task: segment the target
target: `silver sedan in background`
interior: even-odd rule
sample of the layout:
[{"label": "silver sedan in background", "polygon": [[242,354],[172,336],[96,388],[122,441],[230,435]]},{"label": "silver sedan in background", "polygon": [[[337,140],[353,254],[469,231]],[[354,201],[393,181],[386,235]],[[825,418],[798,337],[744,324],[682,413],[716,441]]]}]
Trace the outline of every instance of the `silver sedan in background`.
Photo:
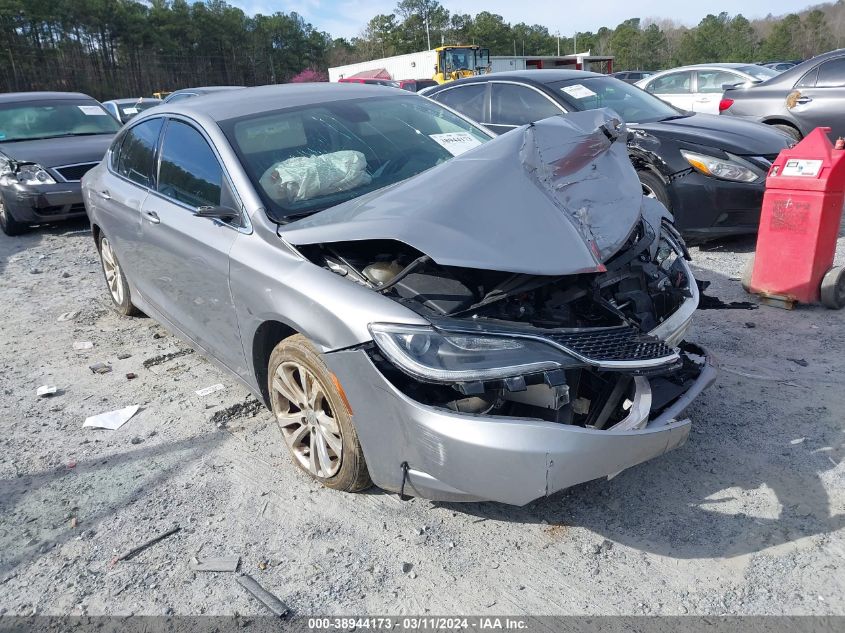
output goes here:
[{"label": "silver sedan in background", "polygon": [[715,378],[706,350],[682,341],[700,297],[682,241],[662,204],[644,196],[625,149],[626,125],[607,109],[550,118],[497,137],[443,106],[405,91],[366,85],[304,84],[253,88],[195,98],[139,115],[119,134],[102,163],[85,176],[83,193],[110,294],[119,313],[145,312],[187,340],[237,377],[272,409],[295,465],[328,487],[353,492],[375,484],[387,490],[439,500],[491,500],[520,505],[577,483],[613,474],[681,445],[691,426],[681,413]]}]

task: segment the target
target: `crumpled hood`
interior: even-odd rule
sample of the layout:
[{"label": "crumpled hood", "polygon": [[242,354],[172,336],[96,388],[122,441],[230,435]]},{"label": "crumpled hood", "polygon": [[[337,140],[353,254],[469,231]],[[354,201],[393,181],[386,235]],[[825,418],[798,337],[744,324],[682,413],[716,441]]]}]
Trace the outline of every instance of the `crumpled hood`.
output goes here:
[{"label": "crumpled hood", "polygon": [[660,137],[670,138],[701,146],[717,148],[738,155],[766,155],[777,154],[791,144],[792,139],[775,128],[754,122],[728,117],[700,113],[681,118],[649,123],[630,124],[631,130],[640,129]]},{"label": "crumpled hood", "polygon": [[110,133],[87,136],[65,137],[58,138],[0,143],[0,153],[18,162],[32,162],[47,168],[82,163],[99,162],[105,154],[114,136]]},{"label": "crumpled hood", "polygon": [[349,201],[280,228],[279,235],[293,245],[372,240],[398,240],[431,257],[439,265],[542,275],[565,275],[604,269],[602,263],[618,251],[640,218],[643,199],[640,183],[629,159],[626,147],[627,129],[610,110],[593,110],[553,117],[513,130],[412,178]]}]

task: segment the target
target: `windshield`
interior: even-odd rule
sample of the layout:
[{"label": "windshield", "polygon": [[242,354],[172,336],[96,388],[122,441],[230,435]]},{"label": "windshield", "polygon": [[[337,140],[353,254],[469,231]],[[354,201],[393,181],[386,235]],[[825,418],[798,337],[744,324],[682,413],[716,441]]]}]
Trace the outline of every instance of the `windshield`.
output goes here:
[{"label": "windshield", "polygon": [[263,199],[271,219],[282,222],[313,213],[416,175],[491,139],[484,131],[433,102],[416,96],[400,93],[396,96],[346,100],[262,113],[220,122],[220,126],[235,150],[245,170]]},{"label": "windshield", "polygon": [[758,65],[749,65],[737,68],[737,70],[752,76],[759,81],[763,81],[779,75],[779,73],[773,69]]},{"label": "windshield", "polygon": [[69,136],[115,133],[121,126],[98,102],[91,100],[57,102],[37,102],[0,104],[0,142],[9,142]]},{"label": "windshield", "polygon": [[633,85],[612,77],[606,76],[553,82],[547,85],[557,92],[566,103],[577,111],[601,108],[612,108],[627,123],[639,123],[652,122],[684,116],[684,112],[674,107]]},{"label": "windshield", "polygon": [[156,106],[161,105],[162,101],[156,100],[145,100],[141,101],[123,102],[118,102],[115,104],[124,118],[129,118],[141,112]]}]

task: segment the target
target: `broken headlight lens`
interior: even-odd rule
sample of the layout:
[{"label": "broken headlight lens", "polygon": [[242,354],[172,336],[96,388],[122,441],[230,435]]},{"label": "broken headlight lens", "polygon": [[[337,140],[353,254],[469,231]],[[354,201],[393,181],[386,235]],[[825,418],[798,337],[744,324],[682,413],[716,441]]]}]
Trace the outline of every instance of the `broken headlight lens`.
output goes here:
[{"label": "broken headlight lens", "polygon": [[740,182],[755,182],[760,178],[760,174],[747,162],[738,157],[728,154],[728,158],[719,158],[686,150],[681,150],[681,154],[694,169],[706,175],[721,179]]},{"label": "broken headlight lens", "polygon": [[534,340],[468,333],[439,332],[430,327],[379,323],[371,323],[369,329],[378,348],[393,364],[406,373],[423,381],[448,383],[493,380],[552,370],[577,364],[575,360],[558,349]]}]

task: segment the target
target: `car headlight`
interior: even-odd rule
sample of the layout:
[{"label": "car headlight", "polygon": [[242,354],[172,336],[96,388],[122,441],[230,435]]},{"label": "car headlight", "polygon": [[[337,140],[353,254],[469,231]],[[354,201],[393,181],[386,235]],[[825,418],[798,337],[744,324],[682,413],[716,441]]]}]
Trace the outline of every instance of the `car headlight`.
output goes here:
[{"label": "car headlight", "polygon": [[37,164],[31,163],[21,165],[17,168],[16,175],[17,179],[20,184],[28,185],[49,184],[53,184],[56,182],[53,178],[44,168]]},{"label": "car headlight", "polygon": [[706,175],[725,180],[741,182],[755,182],[760,178],[760,174],[753,168],[751,164],[738,157],[729,154],[727,158],[719,158],[686,150],[680,150],[683,156],[694,169]]},{"label": "car headlight", "polygon": [[470,382],[500,379],[578,365],[579,362],[558,349],[534,340],[477,334],[473,333],[437,332],[431,327],[380,323],[371,323],[369,329],[378,348],[393,364],[406,373],[423,381],[436,382]]}]

